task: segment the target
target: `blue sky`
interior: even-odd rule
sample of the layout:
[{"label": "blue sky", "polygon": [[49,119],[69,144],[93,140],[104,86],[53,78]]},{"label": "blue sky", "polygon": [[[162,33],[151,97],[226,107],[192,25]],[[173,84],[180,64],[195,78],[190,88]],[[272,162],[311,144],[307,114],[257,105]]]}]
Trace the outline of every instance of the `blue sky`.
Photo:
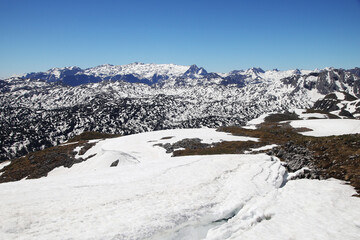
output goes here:
[{"label": "blue sky", "polygon": [[277,68],[282,70],[298,68],[303,69],[325,68],[329,66],[347,68],[360,67],[360,0],[242,0],[224,0],[220,1],[206,0],[181,1],[133,0],[126,1],[104,0],[100,1],[64,0],[0,0],[0,78],[14,74],[37,71],[45,71],[52,67],[78,66],[85,68],[107,63],[118,65],[127,64],[135,61],[149,63],[172,63],[184,65],[196,64],[210,71],[221,72],[252,67],[261,67],[265,69]]}]

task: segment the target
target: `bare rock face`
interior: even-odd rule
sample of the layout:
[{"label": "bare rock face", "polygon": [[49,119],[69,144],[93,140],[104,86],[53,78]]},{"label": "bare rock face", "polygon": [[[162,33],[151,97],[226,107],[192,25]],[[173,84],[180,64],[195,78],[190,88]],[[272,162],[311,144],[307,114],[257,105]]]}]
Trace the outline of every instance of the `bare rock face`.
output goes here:
[{"label": "bare rock face", "polygon": [[337,105],[338,102],[339,104],[339,100],[337,99],[335,94],[329,94],[323,99],[316,101],[313,107],[315,109],[329,112],[339,110],[339,108]]},{"label": "bare rock face", "polygon": [[356,114],[360,113],[360,99],[350,94],[345,92],[341,92],[342,97],[339,99],[337,95],[333,93],[327,95],[322,99],[317,100],[312,108],[312,110],[317,110],[326,113],[332,114],[333,117],[355,119]]},{"label": "bare rock face", "polygon": [[310,170],[304,170],[302,174],[298,175],[298,178],[320,179],[321,177],[317,172],[316,168],[313,163],[313,158],[312,154],[309,149],[303,146],[297,145],[292,141],[288,141],[285,145],[278,147],[274,148],[268,152],[269,155],[273,155],[279,158],[285,162],[285,166],[289,172],[295,172],[304,168],[308,168]]},{"label": "bare rock face", "polygon": [[113,162],[110,166],[111,167],[116,167],[118,165],[119,161],[120,160],[117,160]]}]

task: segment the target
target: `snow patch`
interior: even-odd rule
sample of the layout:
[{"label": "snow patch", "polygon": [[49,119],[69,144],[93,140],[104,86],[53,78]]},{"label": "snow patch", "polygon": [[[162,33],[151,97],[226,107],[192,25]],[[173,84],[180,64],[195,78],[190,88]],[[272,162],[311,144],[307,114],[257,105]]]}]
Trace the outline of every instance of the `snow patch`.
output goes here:
[{"label": "snow patch", "polygon": [[242,128],[249,129],[254,129],[258,128],[255,126],[258,125],[264,122],[266,117],[274,113],[266,113],[264,114],[263,114],[258,117],[247,122],[246,126],[245,126]]},{"label": "snow patch", "polygon": [[300,134],[308,136],[322,137],[336,135],[353,134],[360,133],[360,120],[342,119],[317,119],[315,120],[302,120],[290,121],[290,125],[295,128],[307,128],[312,129],[312,131],[304,132],[300,132]]},{"label": "snow patch", "polygon": [[260,151],[269,150],[279,145],[275,144],[270,144],[272,145],[268,145],[257,148],[253,148],[248,151],[243,152],[247,154],[248,153]]},{"label": "snow patch", "polygon": [[5,162],[1,162],[0,165],[0,170],[7,166],[12,162],[10,161],[3,161]]}]

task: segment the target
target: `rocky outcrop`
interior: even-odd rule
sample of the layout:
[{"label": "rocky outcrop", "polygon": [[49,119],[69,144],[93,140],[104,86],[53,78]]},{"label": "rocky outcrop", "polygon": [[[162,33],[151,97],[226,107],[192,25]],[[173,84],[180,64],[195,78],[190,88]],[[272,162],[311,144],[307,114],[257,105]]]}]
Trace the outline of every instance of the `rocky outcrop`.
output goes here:
[{"label": "rocky outcrop", "polygon": [[273,155],[281,159],[285,164],[283,165],[287,168],[288,172],[295,172],[305,168],[308,168],[298,175],[297,174],[297,178],[303,178],[318,179],[322,178],[317,171],[313,161],[313,156],[311,151],[306,147],[296,144],[292,141],[290,141],[285,144],[281,146],[273,148],[272,150],[268,151],[268,155]]}]

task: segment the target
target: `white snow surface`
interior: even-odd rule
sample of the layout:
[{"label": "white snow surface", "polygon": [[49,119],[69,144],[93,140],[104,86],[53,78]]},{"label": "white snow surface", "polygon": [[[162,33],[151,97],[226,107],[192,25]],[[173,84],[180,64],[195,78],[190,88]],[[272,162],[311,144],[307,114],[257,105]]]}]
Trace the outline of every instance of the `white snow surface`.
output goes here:
[{"label": "white snow surface", "polygon": [[[162,148],[153,144],[172,142],[185,138],[197,137],[208,143],[223,140],[248,140],[248,138],[236,137],[210,129],[191,129],[189,130],[170,130],[139,134],[100,141],[85,154],[98,154],[93,157],[68,169],[60,168],[52,172],[49,177],[39,179],[0,184],[0,239],[187,239],[353,239],[357,239],[360,234],[360,223],[358,216],[360,209],[360,199],[349,197],[356,192],[352,188],[336,180],[325,181],[311,180],[291,180],[285,184],[286,172],[279,159],[262,154],[250,155],[221,155],[172,157]],[[108,167],[116,159],[123,163],[115,167]]]},{"label": "white snow surface", "polygon": [[[258,141],[258,139],[250,137],[234,136],[228,133],[215,131],[217,129],[203,128],[198,129],[186,129],[164,130],[137,134],[101,141],[82,156],[76,155],[76,157],[81,157],[86,158],[95,154],[97,154],[86,161],[75,165],[71,169],[62,167],[54,169],[53,171],[49,173],[49,176],[62,175],[71,172],[75,174],[86,173],[109,167],[113,161],[119,160],[119,165],[129,165],[142,163],[155,162],[166,159],[172,162],[171,154],[167,154],[164,148],[155,145],[168,143],[172,144],[180,140],[188,138],[200,138],[203,143],[208,143],[208,144],[225,141]],[[77,153],[80,149],[75,149]]]},{"label": "white snow surface", "polygon": [[258,117],[247,122],[246,126],[245,126],[242,128],[249,129],[256,129],[258,125],[264,122],[266,117],[272,114],[273,113],[267,113],[263,114]]},{"label": "white snow surface", "polygon": [[312,129],[312,131],[300,132],[303,135],[319,137],[336,135],[353,134],[360,133],[360,120],[344,119],[318,119],[314,120],[302,120],[290,121],[290,125],[295,128],[307,128]]},{"label": "white snow surface", "polygon": [[1,162],[0,165],[0,171],[2,169],[11,163],[10,161],[3,161],[5,162]]},{"label": "white snow surface", "polygon": [[248,151],[243,152],[245,153],[248,153],[260,151],[269,150],[279,145],[275,144],[270,144],[272,145],[268,145],[256,148],[253,148]]}]

